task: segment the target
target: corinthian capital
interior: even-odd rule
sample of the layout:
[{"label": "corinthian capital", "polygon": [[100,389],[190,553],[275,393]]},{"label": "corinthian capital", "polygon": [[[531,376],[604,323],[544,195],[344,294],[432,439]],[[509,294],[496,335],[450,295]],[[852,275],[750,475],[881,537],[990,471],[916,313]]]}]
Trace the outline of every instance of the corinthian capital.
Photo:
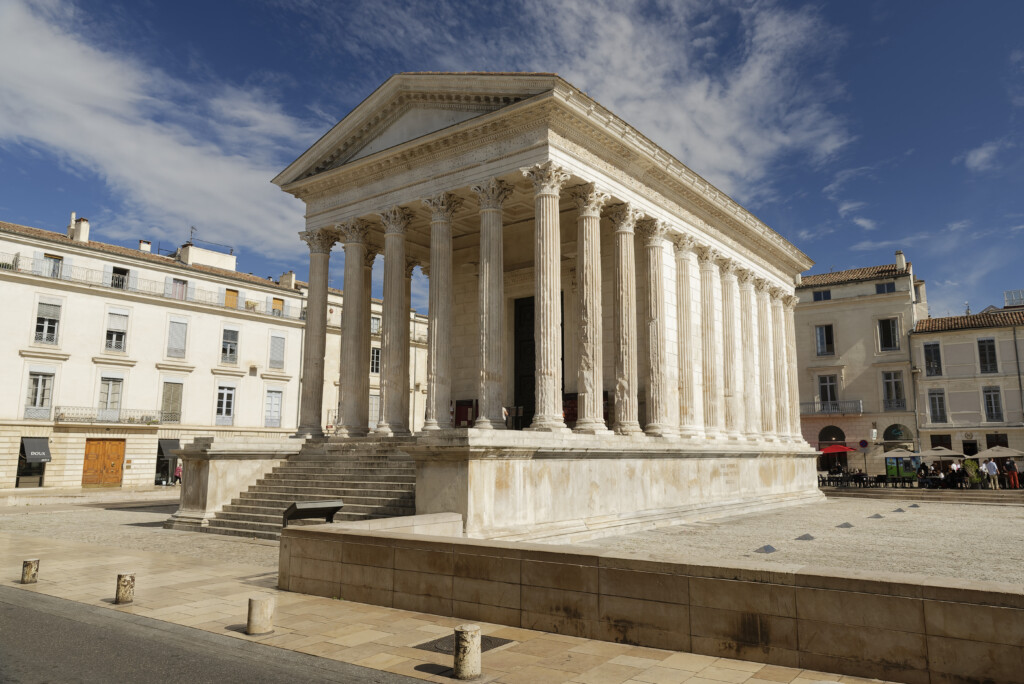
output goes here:
[{"label": "corinthian capital", "polygon": [[760,294],[767,295],[771,287],[771,283],[767,280],[759,277],[754,279],[754,286],[756,291]]},{"label": "corinthian capital", "polygon": [[385,227],[386,234],[403,234],[412,218],[412,212],[406,208],[396,205],[380,213],[381,220]]},{"label": "corinthian capital", "polygon": [[645,218],[637,221],[636,227],[638,235],[646,240],[647,246],[661,246],[662,242],[669,232],[669,224],[663,220],[652,218]]},{"label": "corinthian capital", "polygon": [[432,198],[422,200],[423,204],[430,209],[433,221],[451,221],[453,214],[463,205],[463,200],[457,196],[448,192],[444,192]]},{"label": "corinthian capital", "polygon": [[570,174],[551,160],[522,170],[523,175],[528,177],[533,183],[535,194],[559,194],[560,190],[566,181],[570,178]]},{"label": "corinthian capital", "polygon": [[407,258],[406,260],[404,273],[406,278],[411,278],[413,272],[415,268],[419,263],[416,259]]},{"label": "corinthian capital", "polygon": [[799,301],[798,297],[794,295],[785,295],[782,300],[784,307],[788,310],[793,310]]},{"label": "corinthian capital", "polygon": [[700,245],[696,249],[698,260],[702,267],[714,266],[721,257],[720,253],[712,247],[704,245]]},{"label": "corinthian capital", "polygon": [[624,203],[609,207],[608,216],[612,222],[616,232],[633,232],[635,226],[637,221],[644,216],[643,212],[635,208],[630,204]]},{"label": "corinthian capital", "polygon": [[676,249],[676,253],[685,255],[694,251],[696,247],[696,242],[692,235],[684,233],[676,236],[673,241]]},{"label": "corinthian capital", "polygon": [[769,289],[769,293],[773,301],[773,305],[776,301],[781,305],[783,296],[787,293],[781,288],[776,286],[771,286]]},{"label": "corinthian capital", "polygon": [[737,278],[738,282],[741,287],[753,287],[755,277],[752,271],[740,268],[737,273]]},{"label": "corinthian capital", "polygon": [[569,192],[579,211],[581,216],[599,217],[602,207],[610,198],[609,194],[599,190],[594,183],[588,183],[570,188]]},{"label": "corinthian capital", "polygon": [[735,277],[737,272],[738,265],[734,260],[723,256],[719,261],[720,270],[723,277]]},{"label": "corinthian capital", "polygon": [[300,238],[308,245],[311,253],[329,253],[334,244],[337,242],[337,236],[333,229],[325,228],[312,231],[304,231],[299,233]]},{"label": "corinthian capital", "polygon": [[367,252],[364,259],[364,267],[368,268],[372,268],[378,253],[374,248],[368,248]]},{"label": "corinthian capital", "polygon": [[472,186],[471,190],[479,196],[480,210],[501,210],[504,202],[513,192],[513,186],[509,183],[493,177],[480,184]]},{"label": "corinthian capital", "polygon": [[342,237],[345,244],[356,243],[364,243],[369,229],[369,224],[364,220],[356,218],[337,225],[336,228]]}]

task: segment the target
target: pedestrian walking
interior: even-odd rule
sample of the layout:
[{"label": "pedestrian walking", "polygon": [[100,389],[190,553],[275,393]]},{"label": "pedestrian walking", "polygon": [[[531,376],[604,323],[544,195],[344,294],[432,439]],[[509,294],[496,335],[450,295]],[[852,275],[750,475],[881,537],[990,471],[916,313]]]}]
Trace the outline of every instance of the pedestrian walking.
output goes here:
[{"label": "pedestrian walking", "polygon": [[173,482],[174,485],[180,485],[181,483],[182,465],[181,467],[180,462],[176,467],[174,471],[174,475]]},{"label": "pedestrian walking", "polygon": [[988,459],[985,464],[986,469],[990,483],[991,488],[995,490],[999,490],[999,469],[994,459]]},{"label": "pedestrian walking", "polygon": [[1007,489],[1020,489],[1018,474],[1018,469],[1016,464],[1012,457],[1007,459],[1006,463],[1004,465],[1004,471],[1006,475],[1007,483]]}]

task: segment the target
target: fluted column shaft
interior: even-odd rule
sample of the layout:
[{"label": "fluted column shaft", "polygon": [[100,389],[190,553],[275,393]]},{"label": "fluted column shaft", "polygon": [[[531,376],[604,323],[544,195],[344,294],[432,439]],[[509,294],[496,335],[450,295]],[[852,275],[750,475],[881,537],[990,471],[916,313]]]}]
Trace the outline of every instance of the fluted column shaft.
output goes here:
[{"label": "fluted column shaft", "polygon": [[504,383],[503,344],[504,310],[503,220],[502,215],[503,204],[514,188],[509,184],[494,177],[472,188],[478,196],[480,204],[480,259],[478,283],[478,293],[480,324],[480,352],[481,364],[478,393],[479,414],[473,427],[484,429],[505,429],[503,413]]},{"label": "fluted column shaft", "polygon": [[344,436],[361,436],[367,433],[367,423],[361,421],[361,398],[368,393],[368,376],[359,374],[362,348],[362,326],[365,315],[364,308],[367,303],[363,291],[364,281],[363,272],[366,253],[366,239],[368,225],[359,219],[341,226],[345,253],[344,282],[344,300],[342,309],[339,384],[341,396],[337,434]]},{"label": "fluted column shaft", "polygon": [[776,416],[775,403],[775,381],[771,305],[769,300],[768,283],[760,279],[755,282],[757,290],[758,318],[760,385],[761,395],[761,429],[765,439],[774,439],[775,435]]},{"label": "fluted column shaft", "polygon": [[735,263],[730,260],[723,260],[721,270],[722,298],[722,339],[723,361],[723,385],[725,404],[725,427],[731,437],[738,437],[743,427],[742,380],[742,370],[739,364],[739,357],[742,352],[739,348],[740,341],[737,332],[738,323],[737,319],[739,306],[738,297],[738,286]]},{"label": "fluted column shaft", "polygon": [[309,286],[307,301],[303,355],[303,366],[298,435],[323,436],[323,406],[324,366],[326,347],[327,298],[330,252],[337,239],[332,229],[321,229],[317,231],[307,231],[300,233],[300,237],[306,242],[310,250]]},{"label": "fluted column shaft", "polygon": [[715,318],[716,302],[716,281],[720,278],[717,262],[719,255],[715,250],[703,247],[698,250],[700,266],[701,294],[701,326],[703,355],[702,362],[704,394],[704,422],[706,434],[710,437],[718,436],[722,428],[723,408],[723,388],[719,368],[718,348],[721,337]]},{"label": "fluted column shaft", "polygon": [[408,337],[409,317],[406,302],[406,282],[405,231],[412,215],[407,210],[396,206],[381,214],[385,229],[381,377],[381,396],[382,414],[377,431],[385,435],[408,435],[408,414],[403,412],[407,400],[408,382],[403,383],[408,361]]},{"label": "fluted column shaft", "polygon": [[614,226],[615,298],[614,322],[616,341],[615,371],[616,375],[614,408],[615,414],[613,429],[618,434],[640,433],[638,417],[638,381],[637,358],[636,285],[634,234],[635,223],[643,214],[627,204],[614,207],[609,215]]},{"label": "fluted column shaft", "polygon": [[371,310],[372,298],[372,267],[378,252],[368,249],[363,260],[362,274],[363,280],[362,299],[364,303],[363,308],[363,315],[360,325],[360,357],[356,372],[362,381],[363,392],[357,397],[358,405],[358,418],[360,425],[367,426],[367,431],[374,429],[379,421],[379,415],[370,417],[369,412],[369,385],[371,346],[371,334],[370,330],[372,314]]},{"label": "fluted column shaft", "polygon": [[602,304],[600,240],[600,212],[609,195],[598,190],[594,184],[590,183],[573,189],[573,196],[578,208],[577,263],[579,320],[578,325],[579,366],[578,371],[578,413],[575,431],[580,433],[597,434],[609,432],[604,422],[603,399],[603,381]]},{"label": "fluted column shaft", "polygon": [[405,309],[405,325],[402,332],[402,339],[404,352],[402,356],[402,363],[400,367],[402,374],[401,385],[404,389],[402,396],[402,414],[405,418],[406,430],[410,431],[414,428],[415,422],[410,410],[410,402],[414,389],[413,384],[410,380],[411,358],[412,353],[411,344],[411,330],[412,323],[410,319],[411,305],[411,283],[413,271],[417,263],[407,258],[405,268],[403,290]]},{"label": "fluted column shaft", "polygon": [[695,245],[693,238],[687,234],[678,238],[675,244],[676,274],[676,282],[678,309],[679,379],[679,421],[681,434],[694,437],[703,435],[703,404],[701,386],[696,371],[702,368],[702,342],[695,343],[695,329],[700,327],[699,317],[695,324],[693,312],[694,304],[694,294],[692,284],[692,258]]},{"label": "fluted column shaft", "polygon": [[561,277],[559,203],[560,190],[570,175],[551,161],[525,169],[523,173],[533,181],[535,196],[535,312],[536,410],[530,430],[561,431],[566,430],[563,416],[561,340]]},{"label": "fluted column shaft", "polygon": [[672,422],[669,416],[669,391],[667,373],[664,268],[663,257],[665,237],[668,232],[668,225],[659,220],[647,219],[638,223],[638,228],[644,240],[647,263],[647,307],[645,318],[648,347],[648,381],[646,385],[646,433],[653,436],[668,436],[674,432]]},{"label": "fluted column shaft", "polygon": [[757,342],[758,336],[757,327],[758,323],[752,275],[748,270],[739,275],[741,338],[743,377],[744,418],[743,429],[748,438],[756,438],[761,432],[760,378],[758,369]]},{"label": "fluted column shaft", "polygon": [[789,382],[787,370],[787,355],[785,333],[785,318],[782,301],[783,294],[781,290],[773,288],[771,292],[772,326],[773,349],[775,353],[774,378],[776,398],[776,435],[780,440],[787,437],[790,429],[789,420]]},{"label": "fluted column shaft", "polygon": [[427,396],[423,429],[426,431],[451,428],[451,421],[449,410],[452,376],[452,317],[453,313],[452,234],[451,226],[453,214],[462,205],[462,200],[451,193],[444,193],[423,202],[431,211],[429,298],[427,356]]},{"label": "fluted column shaft", "polygon": [[787,355],[787,372],[789,387],[789,411],[790,425],[789,430],[794,440],[802,440],[800,417],[797,354],[794,317],[796,304],[798,300],[795,296],[790,295],[783,298],[785,322],[785,332]]}]

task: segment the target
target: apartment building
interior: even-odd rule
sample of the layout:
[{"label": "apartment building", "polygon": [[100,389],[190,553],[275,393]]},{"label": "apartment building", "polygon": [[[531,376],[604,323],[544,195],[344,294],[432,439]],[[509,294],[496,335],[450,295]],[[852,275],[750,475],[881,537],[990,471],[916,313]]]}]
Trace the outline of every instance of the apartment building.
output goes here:
[{"label": "apartment building", "polygon": [[917,322],[911,341],[915,365],[922,369],[917,386],[917,411],[922,443],[927,447],[944,446],[970,456],[993,446],[1006,446],[1024,451],[1024,376],[1021,371],[1024,360],[1024,305],[1010,306],[1018,297],[1019,291],[1006,294],[1007,307],[970,315],[925,319]]},{"label": "apartment building", "polygon": [[[899,447],[915,450],[920,444],[914,401],[915,375],[909,335],[927,314],[925,283],[914,276],[913,267],[898,250],[895,263],[802,277],[795,291],[798,298],[795,314],[802,436],[818,449],[832,445],[843,445],[857,450],[839,458],[839,463],[874,474],[885,473],[884,452]],[[837,458],[828,456],[820,458],[819,469],[827,469]]]}]

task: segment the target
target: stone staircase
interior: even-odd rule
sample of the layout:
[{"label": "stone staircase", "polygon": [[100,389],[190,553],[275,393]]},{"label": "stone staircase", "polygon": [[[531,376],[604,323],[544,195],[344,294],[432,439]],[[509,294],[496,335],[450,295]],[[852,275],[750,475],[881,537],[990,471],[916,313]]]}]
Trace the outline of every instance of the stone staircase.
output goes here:
[{"label": "stone staircase", "polygon": [[[335,522],[415,515],[415,466],[412,460],[397,460],[371,456],[367,457],[324,460],[291,460],[275,468],[218,512],[204,531],[212,533],[277,540],[281,529],[283,512],[292,502],[343,499],[344,506],[335,517]],[[316,520],[297,520],[290,525],[317,524]]]},{"label": "stone staircase", "polygon": [[842,488],[822,487],[821,491],[831,498],[864,498],[921,502],[997,505],[1011,505],[1024,506],[1024,489],[1013,490],[949,489],[893,488],[864,488],[854,487]]}]

